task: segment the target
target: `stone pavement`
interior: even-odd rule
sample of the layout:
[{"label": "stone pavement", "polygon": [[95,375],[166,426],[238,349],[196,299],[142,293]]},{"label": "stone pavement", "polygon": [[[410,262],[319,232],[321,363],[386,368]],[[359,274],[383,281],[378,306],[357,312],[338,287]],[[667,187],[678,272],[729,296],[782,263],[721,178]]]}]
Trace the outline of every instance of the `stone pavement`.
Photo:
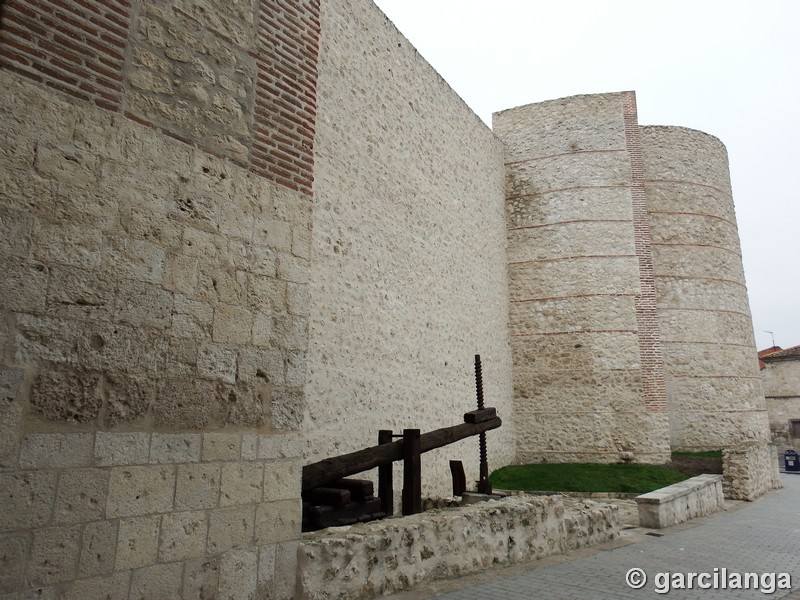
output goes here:
[{"label": "stone pavement", "polygon": [[[800,475],[781,474],[782,488],[751,503],[736,503],[724,512],[665,530],[645,530],[638,528],[626,531],[619,542],[561,557],[551,557],[526,565],[507,568],[459,580],[432,584],[426,588],[393,596],[393,600],[418,600],[435,597],[441,600],[525,599],[576,600],[606,598],[642,599],[647,598],[685,598],[720,599],[777,598],[800,600]],[[790,573],[792,590],[776,590],[770,595],[757,589],[697,589],[673,589],[666,593],[658,593],[655,580],[658,573],[714,573],[715,567],[720,575],[725,567],[728,573]],[[648,580],[642,589],[632,589],[625,584],[626,573],[633,568],[643,569]]]}]

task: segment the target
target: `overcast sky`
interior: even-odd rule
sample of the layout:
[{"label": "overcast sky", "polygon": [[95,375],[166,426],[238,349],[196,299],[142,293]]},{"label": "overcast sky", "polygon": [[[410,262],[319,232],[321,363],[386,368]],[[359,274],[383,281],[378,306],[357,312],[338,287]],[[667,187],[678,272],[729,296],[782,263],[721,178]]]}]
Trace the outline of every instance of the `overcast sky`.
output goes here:
[{"label": "overcast sky", "polygon": [[785,348],[800,344],[800,243],[800,154],[797,150],[800,138],[800,0],[375,0],[380,8],[475,112],[490,126],[492,112],[524,104],[579,94],[636,90],[640,125],[677,125],[697,129],[719,137],[728,148],[734,196],[757,348],[772,346],[772,337],[765,330],[773,331],[775,343]]}]

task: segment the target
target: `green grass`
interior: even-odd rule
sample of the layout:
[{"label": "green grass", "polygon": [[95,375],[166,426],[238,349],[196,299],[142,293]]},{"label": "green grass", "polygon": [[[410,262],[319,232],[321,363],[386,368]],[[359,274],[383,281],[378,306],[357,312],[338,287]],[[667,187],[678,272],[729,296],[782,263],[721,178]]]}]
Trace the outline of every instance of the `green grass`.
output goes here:
[{"label": "green grass", "polygon": [[673,451],[671,454],[672,458],[722,458],[722,450],[712,450],[710,451],[699,451],[695,452],[685,451]]},{"label": "green grass", "polygon": [[489,477],[494,488],[511,490],[534,491],[645,493],[685,480],[691,476],[671,468],[657,465],[632,464],[538,464],[505,466],[495,471]]}]

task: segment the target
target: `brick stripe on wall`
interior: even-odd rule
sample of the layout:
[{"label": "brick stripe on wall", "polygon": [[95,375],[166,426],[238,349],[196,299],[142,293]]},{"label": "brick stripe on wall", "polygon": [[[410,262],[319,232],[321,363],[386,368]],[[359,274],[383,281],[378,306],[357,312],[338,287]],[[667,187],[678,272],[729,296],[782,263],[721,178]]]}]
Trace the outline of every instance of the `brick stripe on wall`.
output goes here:
[{"label": "brick stripe on wall", "polygon": [[639,342],[645,407],[650,411],[655,412],[667,411],[667,402],[663,358],[658,321],[655,279],[652,255],[652,245],[644,184],[644,177],[641,135],[639,128],[635,92],[625,92],[623,99],[623,105],[626,145],[630,157],[631,167],[631,187],[635,250],[639,264],[641,293],[635,297],[636,320],[639,333]]},{"label": "brick stripe on wall", "polygon": [[118,110],[121,99],[125,48],[128,35],[130,8],[128,0],[62,0],[49,2],[37,0],[8,0],[1,3],[0,60],[1,66],[86,102],[90,102],[109,110]]},{"label": "brick stripe on wall", "polygon": [[284,186],[310,194],[313,181],[313,142],[315,133],[317,64],[320,29],[318,0],[302,0],[296,3],[283,0],[262,0],[259,13],[256,93],[255,100],[255,122],[251,152],[251,167],[257,172]]}]

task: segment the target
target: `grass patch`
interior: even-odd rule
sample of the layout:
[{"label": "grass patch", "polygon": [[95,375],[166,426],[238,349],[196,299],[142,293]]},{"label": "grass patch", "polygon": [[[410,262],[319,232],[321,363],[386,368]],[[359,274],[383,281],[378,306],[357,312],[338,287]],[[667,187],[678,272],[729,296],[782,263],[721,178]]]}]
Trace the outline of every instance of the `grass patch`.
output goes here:
[{"label": "grass patch", "polygon": [[722,458],[722,450],[711,450],[709,451],[699,451],[695,452],[685,451],[673,451],[671,454],[672,458]]},{"label": "grass patch", "polygon": [[689,475],[665,466],[638,464],[600,464],[567,463],[563,464],[543,464],[513,465],[500,468],[489,475],[492,486],[499,489],[530,491],[601,492],[634,493],[645,493],[688,479]]}]

